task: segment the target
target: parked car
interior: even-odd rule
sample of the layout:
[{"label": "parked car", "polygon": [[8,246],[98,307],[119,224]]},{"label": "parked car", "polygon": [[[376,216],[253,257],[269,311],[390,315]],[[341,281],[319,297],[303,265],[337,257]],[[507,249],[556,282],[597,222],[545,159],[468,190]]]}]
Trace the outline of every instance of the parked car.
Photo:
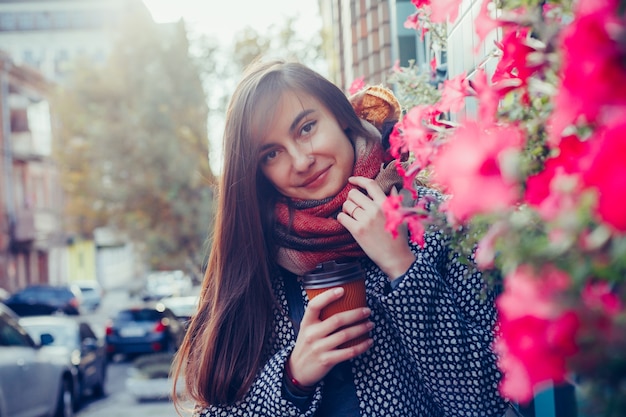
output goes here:
[{"label": "parked car", "polygon": [[41,284],[29,286],[12,294],[4,303],[20,316],[44,315],[48,314],[59,313],[70,315],[76,315],[80,314],[80,307],[82,299],[82,294],[79,287],[75,285],[52,285]]},{"label": "parked car", "polygon": [[[174,354],[170,353],[160,353],[156,354],[144,355],[134,360],[131,366],[128,370],[128,374],[125,382],[125,386],[128,392],[138,401],[171,400],[173,388],[173,380],[170,376],[170,370],[173,362]],[[177,381],[176,388],[177,396],[182,395],[184,391],[184,381],[182,377]]]},{"label": "parked car", "polygon": [[48,333],[42,333],[36,343],[18,322],[18,318],[8,307],[0,303],[0,417],[37,417],[41,416],[72,417],[75,393],[72,370],[66,363],[51,360],[44,351],[42,347],[53,343],[53,336]]},{"label": "parked car", "polygon": [[93,311],[97,309],[100,305],[103,295],[103,290],[99,283],[95,280],[80,280],[78,281],[72,281],[73,284],[79,287],[82,295],[82,302],[81,304],[85,309]]},{"label": "parked car", "polygon": [[182,342],[185,330],[183,325],[171,310],[160,303],[145,305],[120,310],[108,323],[105,331],[107,348],[109,359],[112,359],[115,354],[135,355],[148,353],[167,352],[171,353],[177,351]]},{"label": "parked car", "polygon": [[105,396],[105,383],[108,363],[105,343],[103,339],[97,337],[92,328],[87,322],[68,316],[33,316],[20,318],[19,322],[26,330],[32,338],[37,339],[46,333],[52,334],[54,341],[50,344],[43,347],[41,352],[66,363],[75,370],[76,379],[75,383],[76,391],[74,410],[78,409],[81,400],[89,395],[99,398]]},{"label": "parked car", "polygon": [[146,278],[146,282],[143,297],[144,301],[155,300],[159,300],[165,297],[189,295],[193,287],[193,283],[191,278],[181,270],[171,270],[169,271],[154,271],[148,274]]},{"label": "parked car", "polygon": [[174,313],[181,323],[186,326],[193,314],[197,311],[199,298],[196,294],[191,296],[169,297],[161,299],[161,303],[162,303]]}]

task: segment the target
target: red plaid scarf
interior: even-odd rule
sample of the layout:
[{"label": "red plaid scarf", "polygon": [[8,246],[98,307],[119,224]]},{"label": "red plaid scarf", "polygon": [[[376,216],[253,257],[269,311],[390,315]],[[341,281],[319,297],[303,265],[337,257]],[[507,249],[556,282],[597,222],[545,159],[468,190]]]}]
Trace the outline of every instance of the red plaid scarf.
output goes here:
[{"label": "red plaid scarf", "polygon": [[[278,259],[279,265],[296,274],[301,275],[313,269],[318,263],[341,258],[357,258],[365,255],[350,233],[335,218],[340,211],[349,191],[356,187],[349,182],[336,196],[321,200],[280,201],[276,206],[275,211],[278,225],[275,230],[275,240],[279,242]],[[376,179],[387,195],[395,185],[399,190],[402,185],[402,178],[398,175],[394,162],[383,168],[385,153],[381,145],[380,134],[371,124],[364,122],[372,133],[373,139],[357,138],[355,142],[355,150],[356,160],[352,175]]]}]

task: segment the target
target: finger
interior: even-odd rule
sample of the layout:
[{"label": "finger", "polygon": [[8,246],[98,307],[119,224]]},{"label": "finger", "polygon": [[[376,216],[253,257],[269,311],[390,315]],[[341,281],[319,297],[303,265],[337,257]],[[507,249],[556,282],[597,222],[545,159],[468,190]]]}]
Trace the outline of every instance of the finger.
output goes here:
[{"label": "finger", "polygon": [[337,313],[325,319],[320,326],[320,330],[326,334],[330,334],[335,332],[344,327],[348,327],[366,320],[371,314],[371,310],[367,307],[361,307],[359,308],[353,309]]},{"label": "finger", "polygon": [[343,287],[339,287],[330,289],[321,293],[309,300],[308,304],[303,317],[302,322],[315,321],[319,321],[321,312],[323,308],[335,301],[339,299],[344,295],[344,291]]},{"label": "finger", "polygon": [[[350,183],[365,190],[370,199],[376,201],[386,197],[386,196],[379,184],[375,180],[366,177],[358,176],[348,178]],[[356,199],[355,202],[360,203]]]},{"label": "finger", "polygon": [[357,190],[353,189],[348,194],[347,201],[351,203],[352,210],[349,214],[355,214],[356,210],[354,207],[361,208],[365,211],[370,211],[375,209],[380,205],[374,201],[368,196]]},{"label": "finger", "polygon": [[360,355],[368,350],[373,344],[373,339],[367,337],[367,339],[353,346],[349,346],[344,348],[336,348],[330,350],[324,354],[324,362],[334,365],[354,358]]},{"label": "finger", "polygon": [[343,212],[349,216],[353,218],[356,213],[357,210],[361,207],[353,201],[349,199],[348,199],[343,203],[342,208]]},{"label": "finger", "polygon": [[353,340],[354,339],[367,334],[373,329],[374,323],[368,320],[364,320],[350,326],[346,326],[339,329],[327,337],[323,342],[327,345],[328,349],[335,349],[344,344]]}]

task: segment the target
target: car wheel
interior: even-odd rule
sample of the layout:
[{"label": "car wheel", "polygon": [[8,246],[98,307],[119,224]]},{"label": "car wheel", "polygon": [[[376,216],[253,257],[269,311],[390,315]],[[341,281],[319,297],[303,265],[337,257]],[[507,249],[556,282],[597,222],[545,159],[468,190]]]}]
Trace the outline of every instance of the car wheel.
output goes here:
[{"label": "car wheel", "polygon": [[74,417],[74,396],[71,384],[69,380],[65,379],[62,382],[57,404],[57,408],[55,413],[55,417]]}]

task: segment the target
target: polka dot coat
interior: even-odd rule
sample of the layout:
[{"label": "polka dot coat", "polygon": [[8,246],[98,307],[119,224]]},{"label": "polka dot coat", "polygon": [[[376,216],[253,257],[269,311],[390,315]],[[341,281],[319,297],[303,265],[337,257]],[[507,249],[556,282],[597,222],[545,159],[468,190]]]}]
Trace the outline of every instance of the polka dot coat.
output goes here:
[{"label": "polka dot coat", "polygon": [[[494,295],[484,297],[484,283],[479,273],[465,274],[467,267],[451,254],[441,234],[435,232],[426,235],[424,248],[411,244],[417,259],[392,291],[387,277],[370,259],[363,259],[363,265],[367,272],[366,282],[368,303],[372,311],[371,320],[376,324],[371,332],[374,344],[366,353],[352,360],[352,367],[361,416],[439,417],[456,416],[494,417],[504,415],[506,403],[498,394],[497,386],[501,377],[491,348],[495,318]],[[295,343],[295,331],[289,317],[287,300],[282,277],[278,277],[274,282],[274,292],[284,311],[275,310],[274,328],[267,347],[268,359],[246,396],[236,404],[226,407],[213,406],[195,411],[194,416],[247,416],[251,417],[314,416],[322,395],[322,382],[318,385],[308,408],[302,411],[282,396],[284,364]],[[306,293],[302,291],[303,299],[307,302]],[[422,189],[420,194],[433,192]]]}]

